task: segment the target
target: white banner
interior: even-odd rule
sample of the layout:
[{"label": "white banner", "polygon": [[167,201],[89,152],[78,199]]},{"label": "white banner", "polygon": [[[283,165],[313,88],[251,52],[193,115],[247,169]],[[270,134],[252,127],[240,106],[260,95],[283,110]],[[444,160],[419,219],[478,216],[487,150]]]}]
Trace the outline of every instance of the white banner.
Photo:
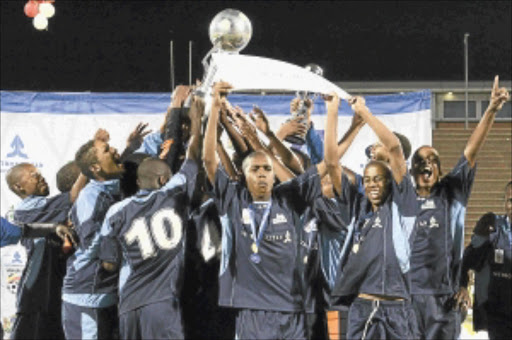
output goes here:
[{"label": "white banner", "polygon": [[[1,168],[0,184],[1,192],[1,215],[6,216],[9,211],[20,202],[19,198],[10,191],[5,182],[5,175],[8,169],[19,163],[26,162],[34,164],[46,179],[50,188],[50,195],[55,195],[59,193],[56,186],[56,172],[67,162],[74,159],[75,153],[82,144],[91,139],[98,128],[104,128],[109,131],[111,139],[110,144],[122,152],[129,134],[140,122],[147,122],[153,131],[157,131],[164,120],[164,114],[168,101],[168,94],[117,94],[23,93],[2,91],[2,111],[0,116],[1,142],[0,162]],[[392,130],[401,133],[410,139],[413,151],[420,146],[431,143],[430,93],[424,92],[401,95],[377,96],[367,96],[368,107]],[[2,299],[1,318],[3,325],[10,329],[15,311],[15,299],[14,290],[25,261],[23,248],[19,246],[2,249],[1,264],[1,295]],[[276,131],[284,121],[290,118],[289,109],[289,102],[292,97],[274,96],[250,96],[234,95],[229,97],[233,104],[242,106],[247,112],[254,102],[267,112],[271,127]],[[376,137],[366,125],[361,131],[342,160],[344,165],[360,173],[366,163],[365,148],[376,141]],[[323,136],[325,120],[324,107],[318,103],[312,116],[315,129]],[[339,124],[339,138],[348,128],[352,118],[349,107],[340,109]],[[308,90],[322,92],[317,87]],[[34,107],[43,108],[35,111]]]}]

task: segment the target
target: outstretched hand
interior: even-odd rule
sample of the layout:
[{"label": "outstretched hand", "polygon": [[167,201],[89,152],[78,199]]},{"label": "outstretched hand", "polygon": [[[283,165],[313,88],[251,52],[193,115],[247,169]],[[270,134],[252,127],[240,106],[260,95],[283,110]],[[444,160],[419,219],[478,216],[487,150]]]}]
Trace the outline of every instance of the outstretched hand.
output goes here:
[{"label": "outstretched hand", "polygon": [[97,130],[94,136],[94,140],[101,141],[108,143],[110,139],[110,137],[108,131],[105,129],[100,128],[100,129]]},{"label": "outstretched hand", "polygon": [[502,87],[501,89],[499,86],[499,77],[500,76],[496,75],[494,81],[489,105],[488,110],[490,110],[496,112],[502,109],[504,103],[510,99],[510,95],[506,88]]},{"label": "outstretched hand", "polygon": [[333,111],[331,110],[336,110],[337,113],[337,111],[339,106],[340,100],[339,96],[334,92],[332,92],[328,95],[324,96],[324,100],[326,104],[327,110],[329,112]]},{"label": "outstretched hand", "polygon": [[359,114],[361,111],[366,109],[367,110],[366,106],[366,102],[363,96],[355,96],[350,98],[349,98],[348,102],[354,112],[359,115]]},{"label": "outstretched hand", "polygon": [[169,140],[165,140],[161,145],[161,151],[159,155],[159,159],[165,160],[169,152],[174,141],[173,139],[167,139]]},{"label": "outstretched hand", "polygon": [[204,113],[205,109],[205,103],[203,99],[197,96],[193,96],[191,106],[189,112],[188,111],[189,117],[191,122],[200,122]]},{"label": "outstretched hand", "polygon": [[189,86],[183,85],[178,85],[173,92],[171,106],[173,108],[181,108],[188,97],[192,90],[193,89]]},{"label": "outstretched hand", "polygon": [[142,144],[144,137],[149,134],[152,130],[145,130],[149,124],[140,122],[136,127],[130,134],[127,140],[127,148],[133,149],[135,150],[139,148]]},{"label": "outstretched hand", "polygon": [[268,119],[264,113],[258,106],[254,106],[252,111],[249,116],[251,118],[258,130],[260,130],[263,134],[268,135],[271,131]]},{"label": "outstretched hand", "polygon": [[212,94],[213,98],[213,105],[218,107],[219,109],[222,107],[226,97],[229,93],[232,90],[233,86],[227,82],[221,81],[214,83],[213,88]]},{"label": "outstretched hand", "polygon": [[305,118],[302,116],[298,116],[288,120],[281,125],[277,131],[276,134],[277,137],[282,140],[291,135],[295,135],[304,136],[306,135],[308,129],[307,124],[303,122]]}]

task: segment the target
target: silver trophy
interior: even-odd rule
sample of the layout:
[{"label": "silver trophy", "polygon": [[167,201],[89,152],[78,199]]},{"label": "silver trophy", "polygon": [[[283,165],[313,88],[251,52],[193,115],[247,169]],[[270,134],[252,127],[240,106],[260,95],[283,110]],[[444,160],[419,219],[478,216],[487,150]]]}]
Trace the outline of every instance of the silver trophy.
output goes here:
[{"label": "silver trophy", "polygon": [[[296,110],[292,112],[292,120],[299,116],[305,117],[301,123],[306,123],[307,121],[306,117],[308,108],[305,104],[306,99],[310,99],[314,102],[318,94],[312,94],[306,91],[301,91],[296,93],[296,97],[300,98],[299,104]],[[285,138],[286,141],[295,144],[301,145],[305,144],[305,135],[292,135]],[[323,76],[323,69],[319,65],[312,63],[305,65],[305,69],[319,76]]]},{"label": "silver trophy", "polygon": [[202,62],[204,69],[204,73],[201,85],[196,91],[196,94],[204,98],[211,90],[216,70],[208,60],[213,53],[229,53],[236,54],[246,47],[252,36],[252,26],[250,21],[246,15],[240,11],[235,9],[225,9],[217,14],[210,23],[209,32],[209,36],[213,46],[203,59]]}]

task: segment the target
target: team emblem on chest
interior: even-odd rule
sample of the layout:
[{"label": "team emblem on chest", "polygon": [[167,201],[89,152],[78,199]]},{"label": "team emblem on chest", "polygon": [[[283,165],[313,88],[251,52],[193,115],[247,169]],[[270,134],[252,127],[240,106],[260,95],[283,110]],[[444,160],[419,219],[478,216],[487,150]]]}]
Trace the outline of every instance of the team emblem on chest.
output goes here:
[{"label": "team emblem on chest", "polygon": [[439,228],[439,224],[433,215],[430,219],[429,223],[429,227],[432,228]]},{"label": "team emblem on chest", "polygon": [[373,223],[372,228],[382,228],[381,220],[379,216],[377,216]]},{"label": "team emblem on chest", "polygon": [[436,207],[435,202],[433,200],[429,199],[430,200],[425,200],[421,206],[421,209],[424,210],[431,209],[435,209]]},{"label": "team emblem on chest", "polygon": [[277,214],[275,218],[272,221],[273,224],[287,223],[287,221],[286,217],[282,214]]}]

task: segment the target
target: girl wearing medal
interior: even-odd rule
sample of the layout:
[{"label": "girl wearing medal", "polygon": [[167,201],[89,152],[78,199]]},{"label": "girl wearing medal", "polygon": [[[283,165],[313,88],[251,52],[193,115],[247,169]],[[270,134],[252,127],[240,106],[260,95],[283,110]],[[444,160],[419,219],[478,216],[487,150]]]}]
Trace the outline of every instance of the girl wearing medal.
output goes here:
[{"label": "girl wearing medal", "polygon": [[[342,251],[341,270],[332,292],[335,304],[350,305],[348,320],[347,339],[386,339],[390,338],[405,339],[417,338],[417,327],[409,296],[407,277],[409,267],[408,248],[409,238],[412,232],[416,211],[416,197],[412,183],[408,177],[405,161],[398,138],[369,111],[362,97],[356,97],[349,101],[356,114],[360,115],[389,151],[390,157],[389,165],[379,161],[372,161],[365,167],[363,179],[365,195],[360,194],[355,186],[351,184],[338,161],[336,150],[337,128],[337,110],[328,109],[325,133],[325,162],[335,190],[339,207],[349,212],[350,223],[346,240]],[[340,100],[333,94],[327,105],[337,107]]]}]

